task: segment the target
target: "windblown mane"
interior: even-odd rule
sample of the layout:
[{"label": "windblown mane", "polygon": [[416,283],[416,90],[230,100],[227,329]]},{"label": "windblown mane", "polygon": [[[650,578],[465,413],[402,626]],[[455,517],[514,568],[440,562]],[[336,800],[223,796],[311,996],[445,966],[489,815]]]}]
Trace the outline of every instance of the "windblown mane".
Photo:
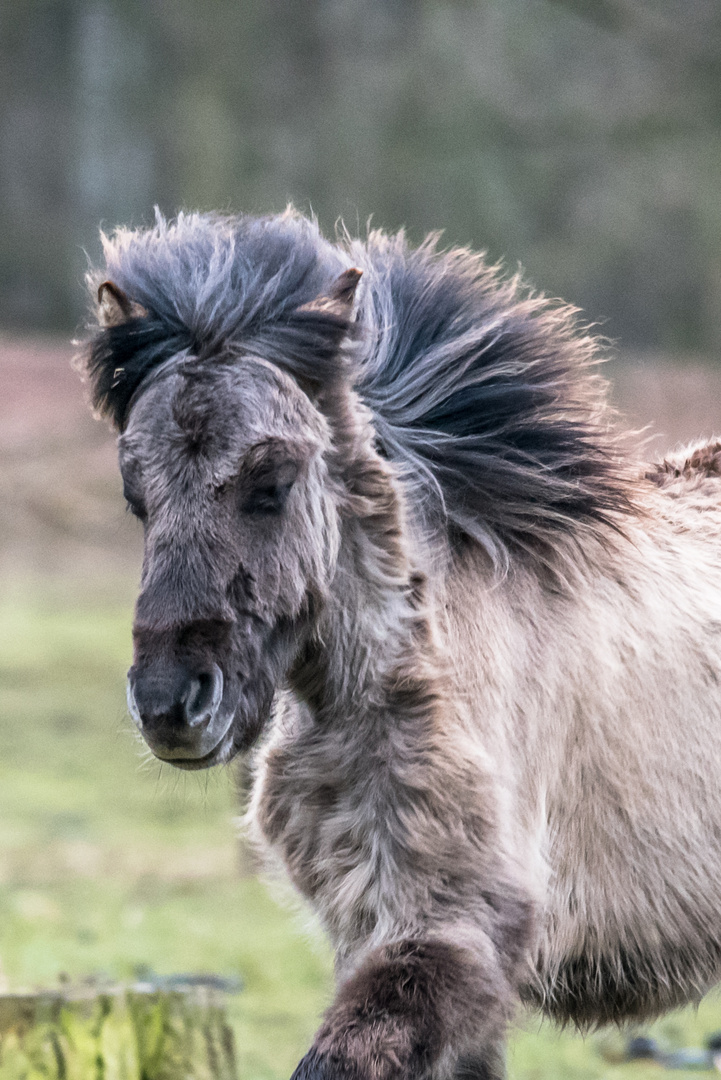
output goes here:
[{"label": "windblown mane", "polygon": [[631,481],[605,401],[606,383],[591,369],[597,358],[597,342],[577,325],[575,309],[528,293],[516,277],[506,281],[478,255],[466,250],[438,251],[436,236],[414,250],[401,232],[391,237],[374,230],[366,242],[344,238],[335,246],[322,238],[315,223],[291,211],[275,217],[259,218],[191,214],[138,231],[120,230],[104,240],[106,268],[88,275],[93,290],[107,276],[144,312],[119,325],[95,331],[84,354],[95,406],[121,429],[134,394],[153,370],[179,352],[220,363],[251,349],[304,378],[323,382],[346,362],[334,346],[341,328],[337,315],[302,311],[349,264],[363,268],[357,315],[360,330],[353,350],[356,388],[373,413],[379,449],[396,465],[408,488],[412,507],[430,532],[458,530],[480,542],[498,566],[505,564],[513,551],[523,549],[547,559],[562,536],[575,536],[583,528],[618,527],[632,508]]}]

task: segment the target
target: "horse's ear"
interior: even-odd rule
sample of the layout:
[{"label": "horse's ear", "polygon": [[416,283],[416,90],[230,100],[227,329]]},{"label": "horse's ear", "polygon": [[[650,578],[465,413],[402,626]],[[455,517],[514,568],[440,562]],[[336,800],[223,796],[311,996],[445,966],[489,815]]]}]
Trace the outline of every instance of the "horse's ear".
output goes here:
[{"label": "horse's ear", "polygon": [[[345,371],[344,357],[341,351],[343,340],[354,332],[353,307],[355,292],[363,271],[350,267],[312,300],[294,309],[287,322],[277,324],[276,343],[302,389],[314,400]],[[280,344],[278,335],[286,332],[286,342]]]},{"label": "horse's ear", "polygon": [[148,314],[146,309],[139,304],[130,300],[126,294],[112,281],[106,280],[99,285],[97,293],[98,311],[98,320],[101,326],[106,328],[120,325],[130,319],[143,317]]},{"label": "horse's ear", "polygon": [[348,268],[336,279],[325,293],[321,294],[312,301],[299,308],[298,312],[315,312],[333,315],[345,320],[349,319],[352,312],[356,289],[363,272],[357,268]]}]

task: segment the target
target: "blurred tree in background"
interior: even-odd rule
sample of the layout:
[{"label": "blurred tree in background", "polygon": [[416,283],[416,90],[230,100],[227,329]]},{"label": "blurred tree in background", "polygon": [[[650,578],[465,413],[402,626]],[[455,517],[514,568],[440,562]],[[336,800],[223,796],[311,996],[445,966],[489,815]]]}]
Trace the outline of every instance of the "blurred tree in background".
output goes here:
[{"label": "blurred tree in background", "polygon": [[97,226],[149,221],[154,203],[170,214],[180,207],[260,212],[282,209],[288,200],[316,213],[326,231],[342,216],[351,230],[364,229],[368,215],[387,229],[405,225],[415,240],[431,229],[444,229],[446,241],[485,248],[512,268],[520,261],[534,284],[578,304],[626,346],[713,352],[721,345],[721,209],[717,180],[721,166],[721,3],[713,0],[11,0],[0,5],[0,326],[68,329],[82,315],[84,252],[98,253]]}]

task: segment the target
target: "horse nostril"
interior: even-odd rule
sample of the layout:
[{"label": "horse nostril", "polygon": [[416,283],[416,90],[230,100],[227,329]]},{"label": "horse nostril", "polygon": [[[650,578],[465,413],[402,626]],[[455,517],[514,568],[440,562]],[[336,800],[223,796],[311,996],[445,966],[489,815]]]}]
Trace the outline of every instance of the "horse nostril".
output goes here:
[{"label": "horse nostril", "polygon": [[127,691],[129,711],[147,743],[158,758],[185,768],[205,767],[204,763],[221,745],[228,734],[234,715],[234,709],[223,708],[224,694],[224,678],[220,667],[214,663],[207,671],[194,674],[182,663],[158,664],[145,669],[133,667],[128,674]]},{"label": "horse nostril", "polygon": [[215,663],[210,672],[200,674],[192,678],[186,691],[183,696],[182,701],[186,721],[190,727],[197,727],[208,724],[214,717],[218,710],[223,696],[223,675],[219,666]]}]

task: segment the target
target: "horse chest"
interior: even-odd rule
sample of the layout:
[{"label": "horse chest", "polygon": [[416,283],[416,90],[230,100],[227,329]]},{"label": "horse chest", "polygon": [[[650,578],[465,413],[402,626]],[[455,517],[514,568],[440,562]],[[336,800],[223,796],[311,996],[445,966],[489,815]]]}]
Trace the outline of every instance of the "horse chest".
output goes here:
[{"label": "horse chest", "polygon": [[378,805],[361,765],[349,753],[340,753],[338,746],[324,746],[316,740],[299,740],[276,743],[264,754],[257,780],[254,800],[255,822],[266,844],[280,856],[295,887],[314,904],[331,930],[349,922],[356,926],[373,920],[372,910],[378,885]]}]

